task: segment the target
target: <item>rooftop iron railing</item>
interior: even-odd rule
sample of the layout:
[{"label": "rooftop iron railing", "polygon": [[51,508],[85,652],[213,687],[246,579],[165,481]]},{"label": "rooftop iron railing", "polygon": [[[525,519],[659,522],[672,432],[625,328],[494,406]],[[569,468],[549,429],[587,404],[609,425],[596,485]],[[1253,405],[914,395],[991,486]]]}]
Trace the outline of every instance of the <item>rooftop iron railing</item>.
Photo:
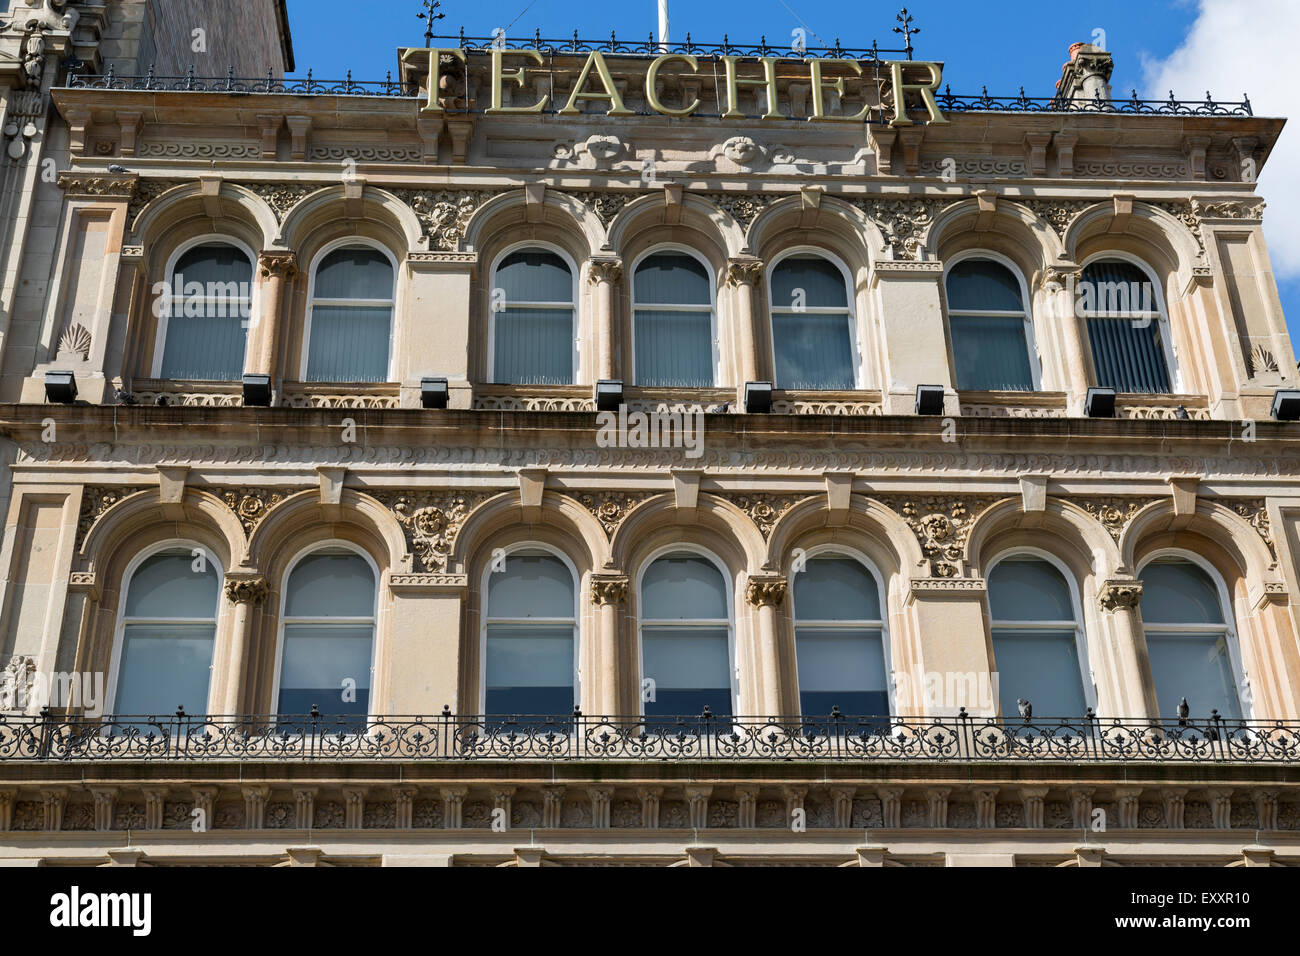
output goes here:
[{"label": "rooftop iron railing", "polygon": [[763,718],[714,715],[707,711],[695,717],[601,717],[581,714],[509,717],[452,715],[393,717],[325,716],[314,710],[310,715],[194,716],[179,710],[170,716],[56,716],[47,710],[32,716],[0,716],[0,763],[19,761],[103,762],[108,761],[601,761],[738,762],[793,761],[967,763],[1067,762],[1072,763],[1193,763],[1300,764],[1300,724],[1275,721],[1229,720],[1214,714],[1208,719],[1168,721],[1101,719],[1090,712],[1081,718],[1023,720],[973,717],[963,710],[955,717],[848,716]]}]

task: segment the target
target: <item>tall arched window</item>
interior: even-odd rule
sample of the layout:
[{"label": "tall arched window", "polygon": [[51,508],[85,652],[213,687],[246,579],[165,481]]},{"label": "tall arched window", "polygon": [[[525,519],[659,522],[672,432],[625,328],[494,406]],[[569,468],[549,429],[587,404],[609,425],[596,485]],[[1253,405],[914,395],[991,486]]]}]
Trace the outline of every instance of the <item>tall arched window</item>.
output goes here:
[{"label": "tall arched window", "polygon": [[1034,389],[1036,357],[1031,351],[1032,331],[1029,314],[1024,301],[1020,279],[1007,267],[991,259],[974,258],[961,260],[948,271],[946,285],[950,330],[958,390],[1013,390],[1030,391]]},{"label": "tall arched window", "polygon": [[636,267],[633,284],[634,310],[634,343],[636,384],[642,386],[685,387],[710,387],[714,385],[715,347],[713,292],[709,271],[700,260],[681,252],[661,252],[649,256]]},{"label": "tall arched window", "polygon": [[388,381],[395,289],[393,264],[385,254],[371,247],[349,247],[330,252],[321,259],[313,277],[308,336],[305,380],[317,382],[363,383]]},{"label": "tall arched window", "polygon": [[331,547],[316,551],[298,561],[287,577],[281,626],[278,713],[296,716],[309,713],[314,704],[323,715],[365,715],[369,713],[376,611],[376,577],[370,563],[354,551]]},{"label": "tall arched window", "polygon": [[1171,391],[1170,352],[1158,288],[1146,271],[1135,264],[1118,259],[1102,259],[1084,267],[1079,293],[1079,307],[1086,320],[1097,384],[1124,393],[1167,393]]},{"label": "tall arched window", "polygon": [[1051,562],[1033,556],[1019,555],[999,561],[987,576],[995,666],[1002,715],[1009,720],[1018,715],[1018,700],[1030,702],[1035,718],[1082,717],[1088,708],[1080,648],[1084,634],[1076,604],[1065,576]]},{"label": "tall arched window", "polygon": [[511,252],[497,266],[491,294],[492,323],[493,381],[502,384],[526,384],[557,385],[574,383],[576,338],[573,271],[563,257],[549,250],[532,248]]},{"label": "tall arched window", "polygon": [[642,695],[646,716],[699,716],[707,705],[715,716],[732,714],[732,672],[730,650],[730,602],[725,578],[713,561],[695,553],[679,552],[659,557],[643,572],[640,588],[641,637],[641,675],[644,682]]},{"label": "tall arched window", "polygon": [[1141,613],[1157,699],[1158,715],[1164,719],[1175,719],[1180,702],[1186,697],[1192,718],[1208,719],[1214,709],[1225,719],[1239,719],[1242,715],[1236,667],[1233,660],[1235,638],[1225,611],[1219,586],[1203,568],[1189,560],[1174,557],[1158,559],[1145,566],[1139,575],[1143,586]]},{"label": "tall arched window", "polygon": [[823,257],[812,255],[794,255],[780,261],[773,271],[770,285],[772,333],[775,361],[776,387],[784,389],[851,389],[855,388],[853,327],[845,279],[838,267]]},{"label": "tall arched window", "polygon": [[220,585],[220,571],[207,556],[196,558],[190,545],[167,548],[144,559],[129,576],[119,629],[117,670],[112,709],[119,715],[169,715],[182,706],[189,715],[207,714]]},{"label": "tall arched window", "polygon": [[233,245],[222,243],[207,243],[190,249],[178,257],[169,276],[171,293],[161,331],[162,347],[156,373],[160,378],[212,381],[233,381],[241,379],[244,369],[247,334],[251,313],[253,264],[247,253]]},{"label": "tall arched window", "polygon": [[574,577],[568,566],[556,556],[542,551],[526,550],[507,555],[503,570],[490,568],[487,573],[484,672],[485,714],[497,716],[535,715],[560,716],[570,714],[577,702],[575,671],[576,626]]},{"label": "tall arched window", "polygon": [[794,575],[793,604],[801,714],[806,718],[825,718],[836,706],[846,717],[887,716],[890,710],[879,585],[862,563],[847,557],[829,556],[809,558],[803,570]]}]

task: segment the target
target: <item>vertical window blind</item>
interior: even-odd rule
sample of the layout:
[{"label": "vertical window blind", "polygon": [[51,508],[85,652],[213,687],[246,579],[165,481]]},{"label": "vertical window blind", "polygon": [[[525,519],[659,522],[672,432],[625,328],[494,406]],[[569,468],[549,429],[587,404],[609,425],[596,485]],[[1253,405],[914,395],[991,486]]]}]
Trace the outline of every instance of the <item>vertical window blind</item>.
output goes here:
[{"label": "vertical window blind", "polygon": [[811,558],[803,571],[794,575],[795,640],[801,715],[806,718],[826,718],[836,706],[843,715],[854,717],[889,715],[888,676],[885,661],[879,587],[868,571],[854,559],[838,558]]},{"label": "vertical window blind", "polygon": [[1118,260],[1107,260],[1090,264],[1083,272],[1080,293],[1098,385],[1112,388],[1121,393],[1167,393],[1171,391],[1171,380],[1166,355],[1162,318],[1153,284],[1145,272],[1133,264]]},{"label": "vertical window blind", "polygon": [[729,715],[733,712],[730,671],[730,603],[724,578],[710,560],[684,552],[660,557],[644,573],[641,585],[641,607],[642,677],[651,681],[651,699],[643,699],[644,712],[648,716],[698,716],[706,705],[714,715]]},{"label": "vertical window blind", "polygon": [[771,316],[777,387],[782,389],[847,390],[855,387],[854,363],[851,320],[844,277],[834,264],[821,257],[801,255],[782,260],[774,270],[771,282]]},{"label": "vertical window blind", "polygon": [[545,250],[531,249],[511,253],[498,266],[493,287],[493,381],[502,384],[532,384],[549,385],[572,384],[574,380],[575,313],[572,270],[561,256]]},{"label": "vertical window blind", "polygon": [[566,564],[549,553],[521,552],[506,556],[504,570],[492,570],[487,581],[486,673],[485,710],[489,716],[547,715],[569,715],[578,700],[575,682],[575,656],[574,579]]},{"label": "vertical window blind", "polygon": [[162,378],[207,381],[232,381],[240,379],[243,373],[252,294],[253,266],[248,256],[237,247],[221,244],[198,246],[178,258],[171,277],[172,295],[167,315],[163,355],[159,374]]},{"label": "vertical window blind", "polygon": [[708,272],[704,265],[693,257],[680,253],[660,253],[648,257],[637,267],[633,284],[634,306],[634,343],[636,384],[643,386],[680,387],[710,387],[714,385],[714,343],[712,293]]},{"label": "vertical window blind", "polygon": [[958,390],[995,390],[1030,391],[1035,388],[1027,332],[1028,315],[1017,276],[999,262],[983,259],[968,259],[960,262],[949,271],[946,283],[950,330]]},{"label": "vertical window blind", "polygon": [[337,250],[324,258],[316,272],[311,310],[306,380],[316,382],[374,383],[388,381],[394,295],[394,271],[389,259],[375,249],[358,247]]}]

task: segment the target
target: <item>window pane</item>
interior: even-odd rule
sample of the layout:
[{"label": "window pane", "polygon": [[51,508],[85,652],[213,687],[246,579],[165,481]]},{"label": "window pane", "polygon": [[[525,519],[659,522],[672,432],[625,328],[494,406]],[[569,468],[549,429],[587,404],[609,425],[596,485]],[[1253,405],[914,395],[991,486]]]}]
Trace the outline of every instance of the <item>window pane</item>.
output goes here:
[{"label": "window pane", "polygon": [[575,701],[573,628],[515,627],[493,625],[488,628],[486,658],[486,708],[488,714],[564,715],[571,712]]},{"label": "window pane", "polygon": [[[1089,338],[1099,385],[1130,393],[1166,393],[1171,390],[1169,374],[1164,352],[1160,322],[1154,317],[1133,318],[1095,317],[1087,321]],[[1145,272],[1132,264],[1120,261],[1105,261],[1091,264],[1084,270],[1080,293],[1086,297],[1090,292],[1094,311],[1103,313],[1121,311],[1155,311],[1157,303],[1151,281]]]},{"label": "window pane", "polygon": [[709,312],[660,311],[637,309],[635,315],[636,384],[643,386],[676,387],[712,387],[714,383],[712,318]]},{"label": "window pane", "polygon": [[851,339],[848,314],[834,315],[815,313],[779,313],[773,315],[773,329],[777,387],[784,389],[852,389],[855,385]]},{"label": "window pane", "polygon": [[1210,719],[1212,709],[1217,709],[1224,719],[1240,719],[1241,710],[1224,635],[1184,634],[1147,631],[1146,638],[1157,696],[1158,714],[1164,720],[1176,719],[1178,706],[1182,698],[1187,697],[1192,719]]},{"label": "window pane", "polygon": [[727,628],[665,628],[655,627],[642,630],[643,677],[654,681],[655,700],[645,702],[645,714],[655,716],[697,716],[707,704],[713,714],[728,715],[732,713]]},{"label": "window pane", "polygon": [[725,620],[729,619],[726,586],[723,576],[711,561],[699,556],[680,555],[659,558],[645,571],[641,586],[641,615],[646,620]]},{"label": "window pane", "polygon": [[493,381],[502,384],[535,384],[548,385],[571,384],[574,376],[574,314],[572,309],[531,309],[508,309],[494,314],[493,355]]},{"label": "window pane", "polygon": [[393,267],[388,258],[377,250],[366,248],[350,248],[336,251],[328,255],[319,266],[315,278],[314,297],[320,299],[392,299],[394,292]]},{"label": "window pane", "polygon": [[573,303],[573,287],[572,274],[566,262],[558,255],[542,250],[528,250],[512,253],[503,260],[497,271],[497,287],[504,291],[507,303],[520,302],[542,302]]},{"label": "window pane", "polygon": [[1024,311],[1019,282],[1015,275],[1005,267],[993,261],[972,259],[960,262],[949,271],[947,281],[948,306],[950,310],[967,311]]},{"label": "window pane", "polygon": [[[208,711],[208,694],[214,642],[215,625],[142,625],[126,624],[114,706],[115,713],[126,715],[171,715],[182,705],[188,715],[205,715]],[[205,613],[211,613],[213,608],[209,604]]]},{"label": "window pane", "polygon": [[1008,560],[999,562],[990,574],[988,584],[991,616],[994,621],[1075,621],[1075,616],[1067,582],[1058,570],[1048,562],[1032,560]]},{"label": "window pane", "polygon": [[314,618],[333,617],[372,617],[375,610],[375,578],[369,564],[358,555],[323,552],[307,556],[296,565],[288,580],[285,616]]},{"label": "window pane", "polygon": [[317,382],[383,382],[388,381],[389,345],[392,310],[387,307],[318,306],[313,307],[306,380]]},{"label": "window pane", "polygon": [[883,639],[881,630],[839,630],[800,628],[796,630],[796,644],[801,714],[806,717],[825,717],[836,707],[846,716],[876,716],[888,714],[888,689],[883,648]]},{"label": "window pane", "polygon": [[1032,702],[1034,718],[1082,717],[1087,712],[1075,634],[1074,630],[1007,630],[993,629],[993,641],[1001,708],[1004,718],[1012,719],[1018,716],[1017,702],[1020,697]]},{"label": "window pane", "polygon": [[252,265],[245,252],[228,245],[200,246],[187,252],[177,261],[172,278],[172,304],[167,320],[163,356],[160,373],[163,378],[211,381],[232,381],[241,378],[243,371],[252,289]]},{"label": "window pane", "polygon": [[636,304],[677,305],[710,305],[712,301],[708,271],[700,261],[691,256],[678,253],[666,253],[649,256],[636,270],[634,294]]},{"label": "window pane", "polygon": [[820,257],[808,256],[795,256],[783,260],[773,272],[771,285],[772,293],[771,305],[774,309],[796,308],[799,300],[796,290],[802,290],[802,305],[813,308],[834,308],[848,310],[848,301],[844,276],[834,264]]},{"label": "window pane", "polygon": [[949,318],[958,390],[1008,390],[1031,391],[1034,387],[1023,317],[953,315]]},{"label": "window pane", "polygon": [[[323,715],[363,715],[368,712],[373,638],[373,628],[369,625],[286,624],[278,710],[282,714],[307,714],[315,704]],[[355,700],[345,700],[345,679],[355,683]]]},{"label": "window pane", "polygon": [[798,621],[873,621],[881,619],[878,587],[874,579],[862,564],[855,560],[842,558],[815,558],[808,561],[804,570],[794,576],[795,611]]},{"label": "window pane", "polygon": [[135,571],[130,582],[125,609],[126,618],[162,618],[215,619],[219,587],[217,572],[211,561],[205,559],[202,572],[196,572],[193,565],[194,559],[188,549],[162,552],[146,559]]},{"label": "window pane", "polygon": [[572,574],[562,561],[550,555],[510,554],[505,559],[505,571],[490,572],[488,583],[488,615],[490,619],[558,618],[571,620],[574,615],[574,587]]},{"label": "window pane", "polygon": [[1223,624],[1224,618],[1217,588],[1208,575],[1198,565],[1183,561],[1157,561],[1146,566],[1140,576],[1143,587],[1141,603],[1141,615],[1144,622],[1168,624]]}]

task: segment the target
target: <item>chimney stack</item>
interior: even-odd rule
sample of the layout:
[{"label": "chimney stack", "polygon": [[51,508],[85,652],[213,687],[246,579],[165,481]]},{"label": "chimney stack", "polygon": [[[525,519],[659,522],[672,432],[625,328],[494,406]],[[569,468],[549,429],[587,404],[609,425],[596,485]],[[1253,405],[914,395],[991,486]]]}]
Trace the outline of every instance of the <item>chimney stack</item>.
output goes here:
[{"label": "chimney stack", "polygon": [[1099,98],[1107,103],[1112,99],[1110,82],[1114,66],[1112,54],[1094,45],[1086,43],[1074,43],[1069,49],[1070,60],[1063,66],[1062,75],[1057,84],[1057,96],[1058,100],[1083,99],[1093,101]]}]

